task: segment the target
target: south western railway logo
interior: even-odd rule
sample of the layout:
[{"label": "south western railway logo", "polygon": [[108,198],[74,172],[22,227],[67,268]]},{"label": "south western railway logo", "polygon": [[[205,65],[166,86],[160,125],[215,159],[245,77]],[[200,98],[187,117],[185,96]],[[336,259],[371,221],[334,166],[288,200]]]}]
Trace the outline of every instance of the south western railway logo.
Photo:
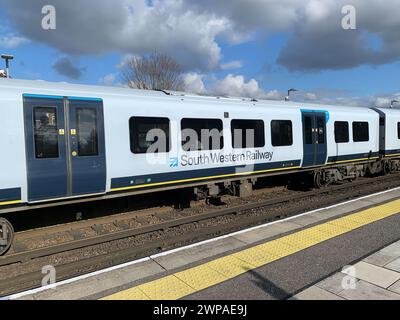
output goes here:
[{"label": "south western railway logo", "polygon": [[272,152],[249,151],[241,153],[219,154],[215,153],[205,154],[200,154],[195,156],[187,155],[188,154],[183,155],[179,158],[170,158],[170,167],[175,168],[179,166],[184,167],[192,166],[209,165],[225,164],[234,163],[242,163],[253,162],[262,160],[266,162],[272,162],[274,153]]}]

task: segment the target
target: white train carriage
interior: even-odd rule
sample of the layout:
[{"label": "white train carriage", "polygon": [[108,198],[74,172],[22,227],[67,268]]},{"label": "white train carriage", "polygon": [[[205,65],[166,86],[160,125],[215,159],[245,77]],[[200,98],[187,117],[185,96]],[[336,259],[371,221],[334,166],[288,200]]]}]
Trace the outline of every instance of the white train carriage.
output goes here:
[{"label": "white train carriage", "polygon": [[[0,167],[0,205],[9,207],[15,205],[28,204],[33,207],[38,203],[51,201],[54,205],[59,200],[83,197],[116,196],[182,187],[209,186],[215,183],[250,179],[271,174],[327,169],[331,176],[339,165],[347,167],[352,163],[372,162],[379,158],[379,113],[366,108],[342,107],[271,101],[262,101],[181,95],[128,89],[16,80],[0,79]],[[217,130],[222,133],[217,143],[206,144],[202,141],[198,141],[196,150],[186,148],[190,144],[182,132],[187,128],[199,133],[203,130]],[[157,140],[149,141],[148,133],[152,128],[164,132],[169,141],[164,152],[148,153],[148,147]],[[254,139],[246,139],[245,135],[235,132],[245,132],[250,129],[254,131]]]},{"label": "white train carriage", "polygon": [[380,149],[382,154],[386,157],[400,157],[400,110],[396,109],[382,108],[374,108],[379,113],[380,117]]},{"label": "white train carriage", "polygon": [[384,173],[389,173],[394,172],[400,170],[400,161],[398,160],[400,157],[400,110],[396,109],[382,108],[373,108],[380,116],[380,154],[383,160],[382,161]]}]

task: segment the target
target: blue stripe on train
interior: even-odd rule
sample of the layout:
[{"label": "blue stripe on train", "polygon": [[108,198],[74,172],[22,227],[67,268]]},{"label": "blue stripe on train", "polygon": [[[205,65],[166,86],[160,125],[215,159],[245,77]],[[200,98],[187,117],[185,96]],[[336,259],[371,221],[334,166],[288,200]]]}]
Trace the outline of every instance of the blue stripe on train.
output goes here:
[{"label": "blue stripe on train", "polygon": [[0,202],[4,202],[11,201],[21,200],[21,189],[19,188],[13,188],[9,189],[0,189]]},{"label": "blue stripe on train", "polygon": [[39,94],[23,94],[23,97],[26,98],[43,99],[54,99],[61,100],[65,98],[62,96],[43,95]]},{"label": "blue stripe on train", "polygon": [[355,160],[359,159],[363,159],[374,158],[379,156],[379,152],[374,152],[376,153],[368,153],[356,154],[340,156],[329,157],[328,162],[328,163],[342,161]]},{"label": "blue stripe on train", "polygon": [[400,154],[400,149],[395,149],[397,150],[385,150],[384,154],[387,155],[389,155]]}]

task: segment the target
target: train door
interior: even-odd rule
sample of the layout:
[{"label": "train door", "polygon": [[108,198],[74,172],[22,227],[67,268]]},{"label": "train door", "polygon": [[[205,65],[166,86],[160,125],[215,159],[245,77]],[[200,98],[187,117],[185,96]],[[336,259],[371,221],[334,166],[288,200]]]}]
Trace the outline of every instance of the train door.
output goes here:
[{"label": "train door", "polygon": [[103,105],[102,101],[74,99],[68,99],[68,105],[69,141],[71,164],[70,182],[71,188],[71,195],[74,196],[85,194],[101,193],[105,191],[106,179],[106,166],[105,149],[104,126]]},{"label": "train door", "polygon": [[326,127],[326,113],[322,112],[302,112],[303,132],[303,141],[304,148],[303,163],[303,167],[310,167],[322,165],[326,164],[327,154]]},{"label": "train door", "polygon": [[64,102],[62,97],[56,97],[48,98],[44,97],[36,98],[24,97],[24,108],[27,162],[28,194],[29,201],[39,200],[53,198],[61,198],[67,196],[67,175],[66,142],[65,131]]},{"label": "train door", "polygon": [[106,169],[104,127],[103,104],[101,100],[91,99],[70,98],[51,96],[24,95],[24,111],[27,165],[28,193],[28,198],[30,202],[64,198],[83,195],[104,193],[106,182]]}]

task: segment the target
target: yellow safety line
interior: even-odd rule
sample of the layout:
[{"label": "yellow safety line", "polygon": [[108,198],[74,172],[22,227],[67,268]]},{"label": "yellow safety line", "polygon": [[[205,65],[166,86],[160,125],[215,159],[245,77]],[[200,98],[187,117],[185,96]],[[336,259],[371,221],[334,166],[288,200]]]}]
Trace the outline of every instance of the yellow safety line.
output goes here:
[{"label": "yellow safety line", "polygon": [[212,261],[193,268],[164,277],[103,298],[103,300],[166,300],[179,299],[215,285],[219,284],[252,270],[306,249],[359,228],[394,215],[400,213],[400,199],[391,202],[321,224],[256,246]]},{"label": "yellow safety line", "polygon": [[179,183],[199,181],[211,179],[222,178],[237,176],[248,175],[260,173],[270,172],[281,171],[298,169],[302,168],[299,166],[295,166],[297,167],[280,168],[276,169],[272,169],[257,171],[238,173],[222,175],[214,176],[210,176],[197,178],[193,178],[180,180],[176,180],[164,182],[148,184],[142,184],[144,185],[126,187],[118,188],[114,188],[110,190],[113,192],[122,191],[142,188],[149,187],[159,186],[172,184]]},{"label": "yellow safety line", "polygon": [[393,154],[389,155],[384,156],[386,157],[395,157],[400,156],[400,154]]},{"label": "yellow safety line", "polygon": [[327,163],[328,165],[335,164],[346,163],[358,161],[364,161],[377,159],[380,157],[373,157],[371,158],[367,158],[357,159],[347,160],[332,162]]},{"label": "yellow safety line", "polygon": [[20,200],[16,200],[14,201],[0,202],[0,206],[12,205],[13,204],[19,204],[23,202]]}]

